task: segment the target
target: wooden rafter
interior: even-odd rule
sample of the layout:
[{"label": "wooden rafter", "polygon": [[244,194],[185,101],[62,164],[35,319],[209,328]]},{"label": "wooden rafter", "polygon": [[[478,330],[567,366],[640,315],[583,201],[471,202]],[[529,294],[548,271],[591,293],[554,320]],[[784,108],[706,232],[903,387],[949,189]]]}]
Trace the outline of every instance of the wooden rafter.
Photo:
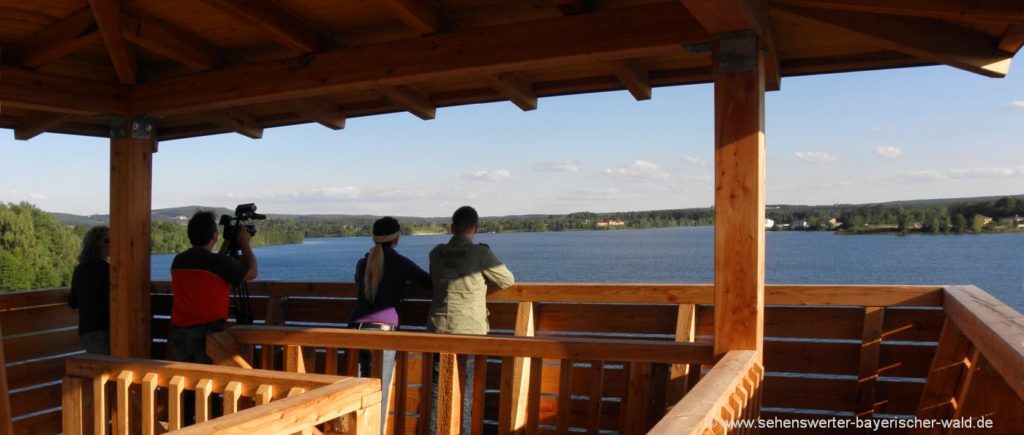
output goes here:
[{"label": "wooden rafter", "polygon": [[328,39],[302,19],[273,0],[202,0],[207,4],[246,24],[252,25],[262,30],[269,36],[279,43],[301,53],[310,53],[322,48],[327,44]]},{"label": "wooden rafter", "polygon": [[239,109],[229,109],[211,115],[209,118],[216,124],[220,126],[252,139],[260,139],[263,135],[263,128],[252,115]]},{"label": "wooden rafter", "polygon": [[338,105],[330,102],[319,99],[307,99],[305,100],[294,100],[281,103],[281,105],[290,111],[305,118],[312,120],[328,128],[337,130],[345,128],[346,118],[340,111]]},{"label": "wooden rafter", "polygon": [[385,0],[384,3],[394,12],[397,17],[407,25],[421,34],[427,34],[434,33],[440,30],[442,21],[441,17],[441,13],[438,6],[434,0]]},{"label": "wooden rafter", "polygon": [[120,15],[121,17],[119,6],[116,0],[89,0],[90,7],[103,39],[118,78],[122,84],[135,84],[137,80],[137,65],[136,60],[121,32]]},{"label": "wooden rafter", "polygon": [[436,106],[430,100],[429,95],[423,92],[408,86],[386,87],[387,86],[376,89],[383,95],[394,103],[403,107],[414,115],[424,120],[429,120],[434,119],[436,112]]},{"label": "wooden rafter", "polygon": [[532,89],[532,84],[522,74],[516,73],[504,73],[491,76],[491,81],[493,88],[524,111],[536,110],[539,99]]},{"label": "wooden rafter", "polygon": [[125,114],[128,110],[128,90],[126,86],[65,77],[16,68],[0,66],[0,97],[2,103],[29,109],[57,113],[64,113],[87,116],[101,114]]},{"label": "wooden rafter", "polygon": [[1008,27],[1008,28],[1000,39],[998,48],[1002,51],[1009,53],[1015,53],[1019,51],[1024,44],[1024,24],[1015,24]]},{"label": "wooden rafter", "polygon": [[20,44],[21,64],[30,68],[38,68],[62,58],[100,39],[100,35],[96,29],[96,23],[90,8],[85,8],[32,36]]},{"label": "wooden rafter", "polygon": [[128,13],[123,13],[120,20],[122,36],[134,44],[199,71],[203,71],[215,68],[219,63],[219,54],[217,49],[205,41],[148,15],[135,11]]},{"label": "wooden rafter", "polygon": [[589,8],[589,0],[553,0],[554,5],[561,11],[563,15],[572,15],[586,12]]},{"label": "wooden rafter", "polygon": [[[462,77],[478,77],[482,73],[496,73],[570,64],[580,59],[598,55],[619,59],[639,56],[657,49],[677,50],[680,45],[709,42],[712,38],[677,1],[606,11],[441,34],[386,44],[387,58],[380,57],[382,45],[370,45],[336,50],[286,61],[277,61],[220,70],[140,85],[133,89],[132,111],[164,115],[310,97],[370,87],[402,85],[430,79]],[[550,35],[560,35],[557,43],[552,43]]]},{"label": "wooden rafter", "polygon": [[983,1],[971,0],[770,0],[774,4],[780,4],[852,12],[860,12],[910,16],[943,19],[1001,21],[1024,21],[1024,0]]},{"label": "wooden rafter", "polygon": [[29,140],[59,124],[73,117],[73,115],[62,113],[55,113],[47,112],[33,111],[24,115],[19,125],[15,129],[14,135],[16,140]]},{"label": "wooden rafter", "polygon": [[651,99],[651,87],[647,67],[637,60],[624,60],[618,61],[606,62],[612,72],[637,101]]},{"label": "wooden rafter", "polygon": [[712,33],[717,34],[751,30],[757,34],[767,55],[765,61],[766,89],[770,91],[779,89],[781,85],[781,73],[780,60],[765,0],[682,0],[682,2],[705,28]]},{"label": "wooden rafter", "polygon": [[1002,77],[1007,74],[1013,54],[996,49],[997,42],[986,35],[934,19],[812,9],[778,5],[774,10],[788,18],[822,24],[838,30],[847,31],[868,39],[886,48],[934,62],[948,65],[990,77]]}]

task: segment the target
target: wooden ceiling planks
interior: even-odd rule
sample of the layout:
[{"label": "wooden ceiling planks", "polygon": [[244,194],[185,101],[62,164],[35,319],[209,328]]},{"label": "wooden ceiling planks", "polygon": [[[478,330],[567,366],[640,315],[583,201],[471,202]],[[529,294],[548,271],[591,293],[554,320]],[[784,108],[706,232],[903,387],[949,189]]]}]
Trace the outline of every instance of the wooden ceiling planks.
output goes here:
[{"label": "wooden ceiling planks", "polygon": [[[0,99],[13,110],[5,113],[3,127],[29,126],[40,113],[62,114],[60,122],[44,123],[56,131],[92,133],[102,130],[92,115],[115,113],[163,114],[169,138],[234,131],[257,137],[263,128],[317,121],[331,128],[342,128],[346,119],[406,110],[428,120],[441,106],[506,100],[531,111],[542,96],[627,89],[638,99],[648,98],[652,87],[710,81],[710,55],[687,50],[712,41],[710,30],[723,31],[705,17],[699,25],[684,4],[701,14],[701,5],[721,9],[723,2],[692,0],[392,0],[371,3],[363,0],[122,0],[113,14],[110,0],[92,0],[103,19],[118,26],[122,47],[113,56],[88,0],[5,0],[0,7],[0,39],[13,81],[0,85]],[[989,2],[965,0],[729,0],[749,14],[752,6],[769,6],[753,16],[754,24],[770,30],[782,76],[946,63],[977,73],[1000,76],[1010,57],[1024,45],[1024,0]],[[222,12],[243,5],[256,5],[263,24]],[[243,113],[231,122],[211,123],[205,114],[233,113]],[[657,39],[647,26],[673,30],[674,38]],[[274,103],[283,100],[308,102],[301,110]],[[674,19],[636,13],[657,8]],[[917,33],[898,29],[904,23],[916,23]],[[587,22],[590,32],[566,23]],[[131,87],[109,85],[123,82],[139,84]],[[134,59],[134,72],[125,68]]]}]

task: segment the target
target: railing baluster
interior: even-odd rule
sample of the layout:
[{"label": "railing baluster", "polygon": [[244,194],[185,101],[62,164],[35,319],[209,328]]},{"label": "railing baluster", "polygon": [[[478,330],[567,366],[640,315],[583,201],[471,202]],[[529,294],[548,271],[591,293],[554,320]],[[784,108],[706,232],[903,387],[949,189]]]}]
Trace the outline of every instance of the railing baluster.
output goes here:
[{"label": "railing baluster", "polygon": [[168,430],[172,431],[177,430],[182,428],[182,395],[185,389],[185,379],[181,376],[173,376],[168,383]]},{"label": "railing baluster", "polygon": [[196,423],[201,423],[210,419],[210,397],[212,393],[212,379],[202,379],[197,382],[195,389],[195,405]]},{"label": "railing baluster", "polygon": [[261,384],[257,389],[254,399],[257,405],[263,405],[268,403],[272,400],[273,392],[273,388],[271,385]]},{"label": "railing baluster", "polygon": [[461,418],[463,392],[461,379],[464,374],[459,365],[457,354],[441,353],[439,359],[438,392],[436,430],[436,434],[459,434],[461,426]]},{"label": "railing baluster", "polygon": [[130,387],[133,381],[133,372],[124,369],[117,377],[117,408],[118,412],[116,426],[116,432],[120,435],[128,435],[129,431],[129,415]]},{"label": "railing baluster", "polygon": [[431,398],[432,394],[431,390],[433,381],[433,363],[434,353],[421,353],[421,381],[420,392],[419,415],[417,423],[417,435],[426,435],[430,433],[430,416],[433,411],[431,408]]},{"label": "railing baluster", "polygon": [[395,362],[394,393],[394,402],[393,433],[399,435],[404,435],[406,430],[406,421],[408,393],[408,352],[400,351],[396,353]]},{"label": "railing baluster", "polygon": [[346,351],[346,367],[345,374],[346,376],[357,377],[359,376],[358,368],[359,364],[359,357],[360,349],[348,348]]},{"label": "railing baluster", "polygon": [[285,348],[285,371],[296,373],[305,373],[305,365],[304,358],[301,346],[293,345],[287,345]]},{"label": "railing baluster", "polygon": [[238,411],[238,402],[241,396],[241,383],[237,381],[230,381],[225,387],[223,394],[223,414],[226,415],[232,414]]},{"label": "railing baluster", "polygon": [[474,363],[474,375],[472,380],[473,386],[473,398],[471,414],[472,419],[471,424],[471,432],[475,434],[483,433],[483,429],[487,372],[487,357],[483,355],[476,355]]},{"label": "railing baluster", "polygon": [[107,382],[110,376],[106,374],[102,374],[94,379],[93,385],[94,425],[94,434],[98,435],[102,435],[106,434],[107,424],[107,404],[105,391]]},{"label": "railing baluster", "polygon": [[591,361],[591,379],[590,388],[588,393],[587,416],[588,414],[587,431],[588,434],[595,435],[600,432],[602,419],[602,404],[604,377],[604,363],[601,361]]},{"label": "railing baluster", "polygon": [[557,421],[558,431],[561,434],[568,434],[571,423],[572,390],[573,360],[564,359],[560,361],[560,375],[559,380]]},{"label": "railing baluster", "polygon": [[156,420],[155,416],[156,400],[156,391],[158,384],[158,375],[155,373],[146,373],[141,382],[141,401],[142,405],[141,424],[142,435],[153,435],[155,431]]},{"label": "railing baluster", "polygon": [[324,373],[328,375],[338,375],[338,349],[329,347],[325,349],[325,368]]},{"label": "railing baluster", "polygon": [[81,435],[83,432],[83,422],[84,418],[82,402],[83,398],[82,386],[82,378],[69,376],[65,376],[62,381],[62,407],[63,433],[67,435]]},{"label": "railing baluster", "polygon": [[528,390],[526,429],[527,434],[535,434],[539,431],[541,389],[541,385],[543,376],[543,358],[529,358],[530,372]]}]

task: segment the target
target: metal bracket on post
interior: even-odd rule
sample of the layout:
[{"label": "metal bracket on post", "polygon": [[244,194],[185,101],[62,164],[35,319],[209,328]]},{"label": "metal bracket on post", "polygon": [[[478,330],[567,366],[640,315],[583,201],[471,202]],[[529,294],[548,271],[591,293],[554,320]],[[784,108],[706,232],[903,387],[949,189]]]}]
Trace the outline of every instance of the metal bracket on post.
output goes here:
[{"label": "metal bracket on post", "polygon": [[[153,139],[154,147],[153,152],[157,152],[155,137],[156,139],[156,122],[159,118],[157,116],[145,115],[140,116],[127,117],[119,116],[112,116],[108,117],[111,125],[110,139],[123,139],[127,138],[138,139]],[[131,125],[127,125],[130,119]]]},{"label": "metal bracket on post", "polygon": [[716,35],[717,43],[717,72],[728,73],[750,72],[754,70],[757,62],[758,46],[758,40],[756,34],[751,31],[742,31],[740,32],[722,33]]}]

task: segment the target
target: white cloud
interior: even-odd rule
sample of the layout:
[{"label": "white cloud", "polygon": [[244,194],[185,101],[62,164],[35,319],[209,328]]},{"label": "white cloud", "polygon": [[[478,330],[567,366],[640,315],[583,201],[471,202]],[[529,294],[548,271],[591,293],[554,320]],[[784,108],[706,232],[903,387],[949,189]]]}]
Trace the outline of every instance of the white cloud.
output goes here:
[{"label": "white cloud", "polygon": [[795,152],[794,155],[799,159],[811,163],[821,163],[834,162],[839,160],[838,155],[830,153],[820,152]]},{"label": "white cloud", "polygon": [[980,168],[937,170],[933,170],[915,171],[900,175],[899,178],[914,180],[958,180],[981,179],[996,179],[1015,178],[1024,176],[1024,166],[1018,166],[1016,167],[1000,167]]},{"label": "white cloud", "polygon": [[511,172],[504,169],[497,170],[481,170],[466,174],[463,175],[463,178],[470,180],[488,181],[497,182],[509,179],[511,176]]},{"label": "white cloud", "polygon": [[877,155],[894,159],[900,157],[903,153],[901,149],[895,147],[885,146],[878,146],[875,151]]},{"label": "white cloud", "polygon": [[1024,109],[1024,100],[1015,100],[1010,103],[1009,107],[1013,109]]},{"label": "white cloud", "polygon": [[353,186],[344,186],[340,187],[325,187],[302,191],[278,191],[274,190],[261,192],[241,193],[229,192],[224,195],[227,198],[233,200],[251,200],[280,201],[284,202],[297,201],[303,201],[321,199],[353,199],[362,197],[362,190]]},{"label": "white cloud", "polygon": [[882,133],[894,130],[895,128],[891,126],[879,126],[871,128],[868,130],[873,133]]},{"label": "white cloud", "polygon": [[44,194],[40,193],[29,193],[28,196],[33,199],[36,200],[44,200],[48,199],[48,196]]},{"label": "white cloud", "polygon": [[704,166],[709,165],[707,161],[698,157],[692,156],[685,156],[684,159],[690,164],[696,166]]},{"label": "white cloud", "polygon": [[623,167],[607,168],[603,171],[605,175],[616,177],[658,178],[663,178],[669,176],[666,172],[656,164],[640,160],[637,160]]},{"label": "white cloud", "polygon": [[579,172],[578,162],[571,160],[563,160],[559,161],[545,161],[537,162],[534,166],[534,170],[538,171],[553,172],[564,172],[575,173]]}]

